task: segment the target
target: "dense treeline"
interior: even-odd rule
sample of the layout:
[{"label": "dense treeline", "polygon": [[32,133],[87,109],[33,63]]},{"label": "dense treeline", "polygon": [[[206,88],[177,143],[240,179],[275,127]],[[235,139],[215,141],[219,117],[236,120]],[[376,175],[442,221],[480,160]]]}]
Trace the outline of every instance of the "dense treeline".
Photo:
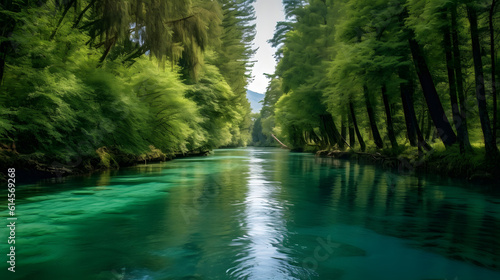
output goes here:
[{"label": "dense treeline", "polygon": [[251,42],[255,34],[253,0],[228,1],[195,0],[191,1],[135,0],[61,0],[29,1],[11,0],[1,2],[0,21],[0,143],[3,159],[18,155],[27,155],[41,161],[54,160],[71,162],[74,158],[99,158],[109,164],[109,150],[134,156],[154,152],[170,155],[193,151],[204,151],[218,147],[246,145],[250,137],[250,106],[246,98],[245,88],[252,54]]},{"label": "dense treeline", "polygon": [[278,23],[272,43],[278,50],[276,54],[278,65],[267,92],[265,102],[258,123],[262,131],[254,132],[253,138],[263,144],[273,142],[269,136],[273,133],[295,149],[325,149],[382,150],[400,153],[415,146],[415,151],[428,151],[436,147],[443,146],[464,154],[472,154],[475,150],[484,148],[487,157],[494,158],[498,156],[498,107],[496,82],[499,74],[497,52],[500,26],[499,3],[494,0],[475,1],[461,0],[411,0],[381,1],[351,0],[347,1],[317,0],[302,1],[283,0],[288,21]]}]

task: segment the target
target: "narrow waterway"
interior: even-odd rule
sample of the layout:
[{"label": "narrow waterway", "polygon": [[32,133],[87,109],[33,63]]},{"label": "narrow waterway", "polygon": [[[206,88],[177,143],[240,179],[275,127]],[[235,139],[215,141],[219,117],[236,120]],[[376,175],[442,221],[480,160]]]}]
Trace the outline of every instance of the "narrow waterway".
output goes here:
[{"label": "narrow waterway", "polygon": [[[5,225],[0,234],[0,247],[3,258],[0,279],[56,280],[61,279],[138,279],[142,280],[193,279],[377,279],[384,280],[419,279],[500,279],[500,192],[493,187],[468,184],[461,181],[402,174],[368,165],[267,148],[220,149],[206,157],[189,158],[107,172],[86,177],[69,178],[62,182],[44,182],[17,187],[16,273],[7,272],[8,234]],[[6,222],[6,193],[2,189],[1,217]]]}]

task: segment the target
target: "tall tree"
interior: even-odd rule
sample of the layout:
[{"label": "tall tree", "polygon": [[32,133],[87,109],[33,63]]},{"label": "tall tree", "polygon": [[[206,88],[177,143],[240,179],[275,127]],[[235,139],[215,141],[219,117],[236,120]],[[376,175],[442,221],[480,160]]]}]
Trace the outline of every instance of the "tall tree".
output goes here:
[{"label": "tall tree", "polygon": [[460,105],[460,111],[461,129],[463,134],[462,136],[464,148],[467,152],[468,151],[472,150],[470,143],[469,136],[467,121],[466,103],[464,87],[463,82],[464,78],[463,78],[461,57],[459,45],[460,40],[459,39],[457,23],[457,9],[456,5],[450,5],[451,15],[451,30],[453,49],[453,66],[456,79],[456,88],[459,101]]},{"label": "tall tree", "polygon": [[[453,64],[452,44],[451,37],[450,25],[448,21],[448,10],[444,9],[442,13],[443,21],[444,21],[442,33],[443,33],[443,46],[445,53],[446,66],[448,79],[449,89],[449,93],[455,128],[457,132],[457,137],[462,154],[466,151],[466,146],[469,142],[464,138],[466,137],[464,124],[462,118],[462,116],[458,102],[457,95],[457,91],[455,71]],[[470,150],[470,145],[468,145],[467,150],[471,151]]]},{"label": "tall tree", "polygon": [[490,45],[491,73],[492,90],[493,102],[493,125],[492,130],[493,136],[492,136],[496,144],[497,134],[497,108],[498,106],[497,101],[497,97],[496,72],[496,61],[495,38],[495,31],[493,21],[493,19],[497,2],[496,0],[492,0],[491,6],[490,6],[488,22],[489,23]]},{"label": "tall tree", "polygon": [[434,82],[419,43],[412,37],[408,38],[416,70],[424,95],[429,111],[431,117],[435,126],[438,131],[438,135],[446,146],[450,146],[455,143],[457,139],[445,113],[434,84]]},{"label": "tall tree", "polygon": [[[251,119],[250,115],[251,113],[250,104],[246,97],[246,93],[247,81],[250,77],[250,70],[253,65],[251,59],[256,50],[251,46],[255,36],[255,11],[253,5],[256,0],[241,0],[237,1],[227,0],[221,0],[223,13],[221,41],[220,44],[215,50],[217,54],[217,58],[214,62],[235,94],[233,101],[238,104],[243,117],[238,129],[245,140],[241,139],[243,143],[249,138]],[[240,140],[235,140],[235,142],[240,142]]]},{"label": "tall tree", "polygon": [[357,121],[354,109],[353,103],[351,102],[349,102],[349,107],[351,119],[353,123],[354,129],[356,133],[357,138],[360,145],[361,151],[365,151],[366,147],[366,145],[360,132]]},{"label": "tall tree", "polygon": [[374,107],[370,99],[370,93],[369,95],[367,85],[363,86],[363,90],[365,102],[365,104],[368,115],[373,138],[375,143],[378,148],[383,148],[383,141],[380,135],[376,121]]},{"label": "tall tree", "polygon": [[476,97],[478,104],[479,116],[484,139],[486,154],[487,157],[496,157],[498,154],[498,149],[496,145],[496,139],[493,138],[489,116],[487,111],[486,98],[483,69],[481,54],[481,49],[480,47],[476,8],[471,4],[467,4],[467,14],[470,25],[470,32],[472,43],[472,49],[474,65],[476,92]]},{"label": "tall tree", "polygon": [[387,89],[386,84],[382,85],[382,94],[384,105],[386,115],[388,136],[390,140],[391,144],[394,149],[398,147],[398,144],[396,139],[392,117],[391,108],[389,101],[389,99],[387,93]]}]

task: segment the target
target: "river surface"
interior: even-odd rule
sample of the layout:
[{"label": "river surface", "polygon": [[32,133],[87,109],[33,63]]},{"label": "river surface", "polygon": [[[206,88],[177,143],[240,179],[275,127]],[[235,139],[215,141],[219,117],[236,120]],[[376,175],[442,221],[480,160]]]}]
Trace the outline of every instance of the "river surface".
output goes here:
[{"label": "river surface", "polygon": [[[222,279],[336,279],[349,280],[366,279],[401,280],[446,279],[453,280],[500,279],[500,192],[493,187],[474,185],[456,180],[408,175],[367,165],[268,148],[218,149],[211,156],[180,159],[168,162],[144,165],[82,177],[68,178],[61,182],[48,181],[17,187],[16,214],[16,273],[7,272],[6,260],[8,231],[4,225],[0,232],[1,266],[0,279],[66,280],[91,279],[113,280]],[[2,192],[0,218],[7,224],[6,193]]]}]

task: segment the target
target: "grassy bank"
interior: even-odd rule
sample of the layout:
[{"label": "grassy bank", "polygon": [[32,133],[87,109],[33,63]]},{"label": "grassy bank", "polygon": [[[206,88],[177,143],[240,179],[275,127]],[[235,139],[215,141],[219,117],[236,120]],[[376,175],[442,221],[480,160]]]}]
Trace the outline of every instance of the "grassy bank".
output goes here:
[{"label": "grassy bank", "polygon": [[148,152],[136,155],[124,152],[112,147],[102,147],[96,150],[95,154],[90,156],[75,156],[66,158],[56,157],[37,153],[25,155],[6,150],[0,150],[0,181],[6,181],[6,173],[8,168],[15,168],[18,180],[22,183],[31,183],[41,179],[67,176],[72,175],[81,175],[101,171],[140,164],[166,161],[182,157],[207,155],[209,151],[196,151],[185,153],[178,153],[166,154],[151,145]]},{"label": "grassy bank", "polygon": [[496,183],[500,183],[500,159],[486,159],[484,147],[474,147],[470,153],[461,154],[458,147],[453,147],[445,149],[444,145],[435,144],[430,151],[424,152],[420,152],[415,148],[407,146],[402,146],[397,149],[369,149],[365,152],[359,152],[351,150],[341,151],[336,150],[332,151],[320,150],[315,153],[320,156],[327,156],[342,159],[356,160],[362,162],[375,164],[387,168],[397,169],[406,172],[424,173],[464,179],[477,182]]}]

